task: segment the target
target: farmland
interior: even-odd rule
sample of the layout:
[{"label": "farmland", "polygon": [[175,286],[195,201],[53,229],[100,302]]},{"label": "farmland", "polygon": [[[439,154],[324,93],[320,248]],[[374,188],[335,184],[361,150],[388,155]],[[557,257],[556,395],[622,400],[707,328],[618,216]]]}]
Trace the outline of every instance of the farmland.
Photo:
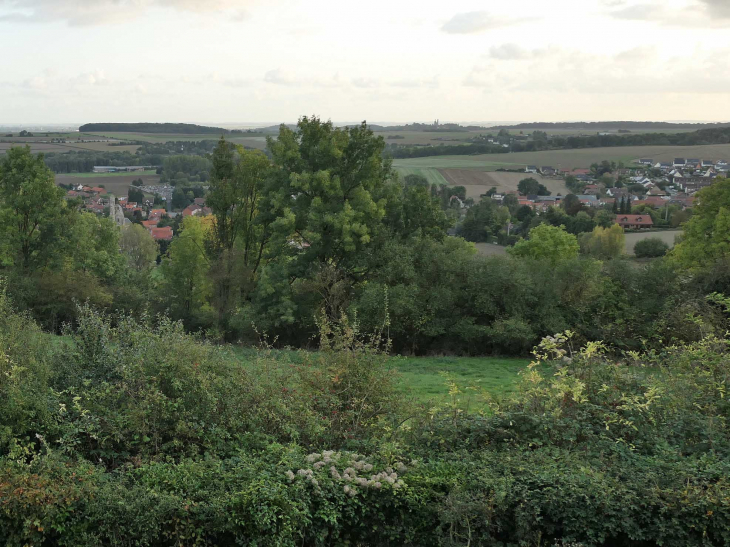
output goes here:
[{"label": "farmland", "polygon": [[[171,134],[149,133],[117,132],[111,133],[90,133],[95,137],[106,137],[123,141],[137,141],[153,143],[162,143],[174,141],[191,141],[218,140],[218,135],[208,133],[204,134]],[[253,133],[249,134],[226,134],[225,139],[231,142],[249,147],[263,150],[266,146],[266,135],[263,133]]]},{"label": "farmland", "polygon": [[634,255],[634,245],[639,241],[651,238],[658,238],[665,242],[670,248],[674,246],[676,236],[682,234],[682,230],[674,230],[670,231],[639,232],[625,233],[625,252],[629,255]]},{"label": "farmland", "polygon": [[83,184],[89,186],[103,186],[108,192],[118,196],[128,195],[127,194],[133,180],[142,179],[145,185],[154,185],[158,184],[160,177],[153,171],[146,171],[142,173],[130,173],[98,174],[90,173],[56,175],[55,180],[57,184]]},{"label": "farmland", "polygon": [[517,190],[518,182],[528,177],[532,177],[545,186],[554,195],[558,194],[565,195],[569,192],[562,179],[548,178],[533,174],[504,172],[491,172],[461,169],[442,169],[438,171],[445,179],[449,185],[466,187],[466,196],[477,200],[492,187],[496,188],[498,192],[512,191]]},{"label": "farmland", "polygon": [[489,154],[466,156],[440,156],[394,160],[394,166],[399,170],[404,168],[424,170],[431,169],[473,169],[483,171],[494,171],[500,168],[519,168],[527,165],[550,166],[557,168],[584,168],[593,163],[605,160],[629,163],[640,158],[651,158],[657,161],[669,161],[676,157],[693,157],[707,159],[730,159],[730,144],[683,146],[650,146],[616,147],[507,153],[503,154]]}]

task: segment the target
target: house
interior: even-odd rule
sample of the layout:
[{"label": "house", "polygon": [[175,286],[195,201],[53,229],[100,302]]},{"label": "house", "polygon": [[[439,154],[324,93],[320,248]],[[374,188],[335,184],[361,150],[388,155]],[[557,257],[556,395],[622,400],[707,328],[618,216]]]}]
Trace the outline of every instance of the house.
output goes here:
[{"label": "house", "polygon": [[158,221],[159,220],[144,220],[146,221],[142,221],[142,225],[149,230],[152,228],[157,227]]},{"label": "house", "polygon": [[668,194],[660,188],[655,186],[650,189],[647,193],[648,196],[665,196]]},{"label": "house", "polygon": [[687,159],[687,165],[688,167],[697,168],[701,167],[701,161],[700,159],[696,159],[692,158],[694,159]]},{"label": "house", "polygon": [[573,169],[571,173],[573,176],[586,175],[590,175],[590,169],[583,168],[579,168],[577,169]]},{"label": "house", "polygon": [[106,189],[105,189],[101,187],[91,187],[89,191],[93,193],[101,194],[105,194],[107,193]]},{"label": "house", "polygon": [[555,168],[548,166],[545,166],[541,167],[540,172],[543,176],[554,176],[557,174],[557,170]]},{"label": "house", "polygon": [[148,215],[148,219],[151,220],[158,220],[162,218],[166,213],[166,209],[151,209]]},{"label": "house", "polygon": [[194,199],[194,204],[201,206],[205,206],[206,200],[205,202],[205,198],[201,197]]},{"label": "house", "polygon": [[[182,213],[184,217],[196,215],[202,216],[206,216],[212,213],[211,209],[193,203],[184,209]],[[461,205],[463,208],[463,203]]]},{"label": "house", "polygon": [[729,165],[727,161],[723,160],[718,160],[715,164],[715,166],[718,171],[721,170],[727,170],[727,169]]},{"label": "house", "polygon": [[592,176],[580,174],[581,175],[575,175],[575,177],[578,181],[582,182],[586,182],[590,183],[595,182],[595,180]]},{"label": "house", "polygon": [[685,167],[687,164],[687,160],[683,158],[675,158],[673,164],[674,167]]},{"label": "house", "polygon": [[653,222],[651,216],[644,214],[635,215],[631,214],[621,214],[616,216],[615,222],[625,229],[641,229],[653,227]]},{"label": "house", "polygon": [[538,172],[538,167],[533,165],[528,165],[527,167],[526,165],[525,171],[526,173],[530,173],[537,174]]},{"label": "house", "polygon": [[595,196],[600,195],[601,189],[602,189],[602,185],[591,184],[586,186],[585,186],[583,191],[584,195],[593,195]]},{"label": "house", "polygon": [[658,196],[651,196],[642,200],[638,200],[632,203],[632,207],[633,206],[647,205],[653,208],[661,208],[668,204],[668,200]]},{"label": "house", "polygon": [[599,205],[598,199],[596,195],[577,195],[578,198],[582,205],[586,205],[591,207],[595,207]]},{"label": "house", "polygon": [[653,166],[657,169],[665,170],[663,171],[670,170],[673,166],[673,164],[668,162],[659,162]]},{"label": "house", "polygon": [[703,168],[710,168],[714,166],[714,162],[711,160],[704,160],[704,158],[701,162],[702,169]]},{"label": "house", "polygon": [[160,228],[156,227],[149,228],[150,233],[155,241],[163,240],[168,241],[172,240],[173,236],[173,232],[172,227],[168,226]]},{"label": "house", "polygon": [[650,166],[654,163],[652,159],[639,159],[638,163],[641,165],[645,165]]}]

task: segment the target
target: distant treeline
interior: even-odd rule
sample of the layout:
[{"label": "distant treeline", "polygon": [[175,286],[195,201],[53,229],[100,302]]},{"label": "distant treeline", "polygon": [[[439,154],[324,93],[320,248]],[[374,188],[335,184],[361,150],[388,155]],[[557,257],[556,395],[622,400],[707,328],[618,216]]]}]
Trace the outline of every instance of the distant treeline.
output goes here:
[{"label": "distant treeline", "polygon": [[489,128],[494,130],[505,129],[513,130],[534,129],[547,130],[554,129],[568,130],[575,129],[582,129],[596,131],[600,129],[612,129],[616,130],[621,129],[637,130],[656,129],[687,129],[706,128],[729,127],[730,123],[680,123],[658,122],[620,121],[607,121],[605,122],[560,122],[556,123],[548,122],[520,123],[522,124],[496,126]]},{"label": "distant treeline", "polygon": [[127,132],[173,134],[215,134],[219,135],[229,133],[229,130],[220,128],[181,123],[92,123],[79,126],[79,132]]},{"label": "distant treeline", "polygon": [[703,129],[698,131],[683,133],[648,133],[625,135],[554,136],[547,141],[513,141],[508,149],[499,145],[485,144],[455,145],[441,145],[429,147],[398,147],[392,144],[388,149],[393,158],[412,158],[445,155],[466,155],[492,153],[523,152],[528,151],[630,146],[686,146],[720,144],[730,143],[730,127]]}]

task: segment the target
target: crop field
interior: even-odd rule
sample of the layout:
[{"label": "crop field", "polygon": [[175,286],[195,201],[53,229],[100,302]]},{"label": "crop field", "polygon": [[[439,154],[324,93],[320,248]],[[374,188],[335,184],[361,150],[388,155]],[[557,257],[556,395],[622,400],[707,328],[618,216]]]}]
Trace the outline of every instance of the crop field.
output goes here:
[{"label": "crop field", "polygon": [[447,185],[448,182],[439,170],[430,168],[421,169],[419,168],[399,168],[401,167],[395,169],[402,178],[409,175],[418,175],[424,177],[430,184],[441,185]]},{"label": "crop field", "polygon": [[20,141],[8,142],[0,142],[0,154],[4,153],[9,149],[13,147],[19,147],[30,146],[32,153],[50,153],[48,152],[61,153],[75,151],[129,152],[133,153],[137,151],[140,146],[134,145],[113,145],[110,143],[101,142],[83,143],[70,142],[66,144],[56,143],[44,143],[36,141],[29,142]]},{"label": "crop field", "polygon": [[466,188],[467,196],[478,201],[481,195],[487,192],[490,188],[495,187],[498,192],[511,191],[516,191],[520,180],[530,177],[535,179],[542,184],[554,195],[558,193],[565,195],[569,192],[562,179],[546,178],[535,174],[503,172],[491,172],[462,169],[443,169],[439,171],[451,186],[462,186]]},{"label": "crop field", "polygon": [[625,235],[625,252],[629,255],[634,255],[634,245],[639,241],[651,238],[658,238],[665,242],[670,248],[674,246],[676,236],[682,234],[682,230],[674,230],[670,231],[639,232],[627,233]]},{"label": "crop field", "polygon": [[[171,134],[149,133],[117,132],[105,133],[92,133],[89,135],[107,137],[124,141],[138,141],[154,143],[162,143],[172,141],[191,141],[218,140],[220,135],[205,133],[207,134]],[[266,147],[266,135],[262,133],[254,133],[252,134],[233,135],[229,134],[225,135],[227,141],[262,150]]]},{"label": "crop field", "polygon": [[[382,136],[386,143],[404,145],[431,145],[435,146],[440,144],[449,145],[463,144],[473,137],[482,134],[490,133],[488,130],[474,132],[470,131],[437,132],[421,131],[394,131],[384,130],[374,132],[376,136]],[[394,137],[403,137],[401,138],[392,138]]]},{"label": "crop field", "polygon": [[708,159],[730,159],[730,144],[715,145],[683,146],[645,146],[596,148],[531,152],[454,156],[440,156],[394,160],[394,166],[398,169],[473,169],[483,171],[494,171],[500,168],[519,168],[527,165],[550,166],[557,168],[587,168],[593,163],[605,160],[629,163],[640,158],[651,158],[657,161],[669,161],[676,157]]},{"label": "crop field", "polygon": [[160,177],[153,171],[147,171],[143,173],[134,173],[114,174],[111,176],[108,174],[95,174],[91,173],[77,174],[60,174],[55,176],[56,184],[81,184],[89,186],[103,186],[108,192],[118,196],[126,196],[133,180],[142,179],[145,185],[154,185],[159,183]]}]

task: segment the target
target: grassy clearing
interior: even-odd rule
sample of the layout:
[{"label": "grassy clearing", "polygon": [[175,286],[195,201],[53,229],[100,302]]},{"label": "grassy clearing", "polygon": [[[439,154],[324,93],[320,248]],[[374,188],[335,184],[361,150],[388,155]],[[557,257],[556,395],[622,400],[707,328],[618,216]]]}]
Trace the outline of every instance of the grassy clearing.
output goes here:
[{"label": "grassy clearing", "polygon": [[[404,394],[414,398],[418,402],[430,405],[442,405],[451,402],[449,391],[449,380],[453,381],[462,392],[456,396],[459,407],[481,408],[484,404],[484,396],[480,393],[487,393],[491,396],[503,396],[514,391],[518,382],[519,374],[529,363],[528,359],[480,357],[393,357],[390,362],[398,372],[400,377],[400,388]],[[301,351],[277,350],[271,352],[270,356],[284,367],[293,364],[301,363],[304,355]],[[231,350],[233,358],[238,360],[246,366],[252,366],[258,353],[256,349],[233,346]]]},{"label": "grassy clearing", "polygon": [[393,362],[401,377],[401,389],[418,401],[432,405],[442,405],[450,402],[449,385],[451,381],[459,388],[460,393],[455,396],[462,407],[469,405],[473,407],[482,406],[484,398],[480,393],[484,392],[492,396],[502,396],[514,391],[518,382],[520,371],[525,369],[530,360],[524,359],[481,357],[413,357],[409,358],[395,358]]}]

